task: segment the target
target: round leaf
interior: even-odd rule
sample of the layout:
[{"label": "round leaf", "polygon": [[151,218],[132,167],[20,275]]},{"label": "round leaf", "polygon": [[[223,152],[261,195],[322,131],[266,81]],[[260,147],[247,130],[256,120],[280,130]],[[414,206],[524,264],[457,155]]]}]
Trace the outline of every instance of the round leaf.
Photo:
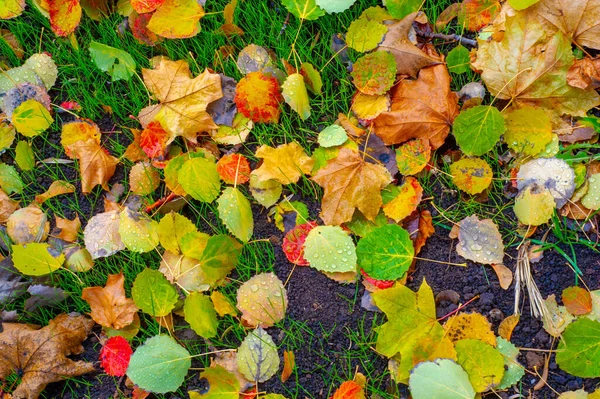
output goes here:
[{"label": "round leaf", "polygon": [[519,221],[525,225],[538,226],[547,222],[551,219],[553,213],[555,208],[555,201],[550,191],[544,187],[532,186],[528,186],[518,194],[515,200],[514,211]]},{"label": "round leaf", "polygon": [[12,117],[12,123],[17,131],[27,137],[34,137],[42,133],[51,125],[54,120],[46,108],[39,102],[33,99],[30,99],[20,104],[14,111]]},{"label": "round leaf", "polygon": [[560,368],[568,373],[578,377],[589,378],[593,378],[600,377],[600,322],[591,320],[587,318],[581,318],[568,325],[562,335],[562,339],[557,349],[556,360]]},{"label": "round leaf", "polygon": [[387,92],[392,86],[396,77],[396,62],[394,56],[390,53],[386,51],[376,51],[368,54],[358,59],[354,65],[352,73],[353,82],[357,89],[363,93],[369,95],[381,95]]},{"label": "round leaf", "polygon": [[204,338],[212,338],[216,336],[218,324],[217,315],[210,297],[193,291],[185,300],[184,307],[185,320],[189,323],[192,329],[199,335]]},{"label": "round leaf", "polygon": [[429,161],[431,156],[431,148],[428,139],[414,139],[400,146],[396,151],[396,159],[399,172],[404,175],[413,175],[424,169]]},{"label": "round leaf", "polygon": [[0,186],[6,194],[16,193],[20,193],[23,191],[24,185],[19,175],[15,169],[14,166],[1,163],[0,166]]},{"label": "round leaf", "polygon": [[143,389],[151,392],[160,393],[164,393],[177,390],[184,380],[191,365],[191,357],[188,351],[182,347],[171,337],[164,335],[148,338],[142,346],[138,347],[132,356],[130,362],[127,372],[128,377],[138,386]]},{"label": "round leaf", "polygon": [[333,13],[337,13],[342,12],[346,10],[356,2],[356,0],[316,0],[316,4],[325,11],[330,14]]},{"label": "round leaf", "polygon": [[498,350],[490,345],[475,339],[465,339],[454,343],[458,358],[458,362],[468,374],[471,383],[476,392],[484,392],[498,385],[504,376],[504,359]]},{"label": "round leaf", "polygon": [[188,159],[180,168],[178,174],[178,180],[183,190],[197,200],[204,202],[211,202],[215,200],[220,192],[221,184],[215,163],[209,159],[199,157]]},{"label": "round leaf", "polygon": [[302,19],[311,20],[316,20],[321,16],[325,15],[325,11],[320,8],[316,3],[315,0],[282,0],[282,4],[285,6],[288,11],[298,18]]},{"label": "round leaf", "polygon": [[519,350],[512,343],[501,337],[497,337],[497,348],[504,358],[504,364],[506,370],[502,379],[496,389],[506,389],[519,382],[525,373],[525,369],[517,360],[519,354]]},{"label": "round leaf", "polygon": [[271,378],[279,370],[280,360],[277,352],[277,348],[270,335],[260,327],[248,334],[238,349],[237,356],[237,361],[238,369],[242,375],[250,381],[263,382]]},{"label": "round leaf", "polygon": [[460,189],[470,194],[476,194],[480,193],[484,190],[491,184],[493,175],[491,168],[485,160],[477,158],[464,158],[450,165],[450,172],[452,176],[453,183]]},{"label": "round leaf", "polygon": [[254,326],[259,326],[265,328],[270,327],[284,318],[287,307],[287,293],[282,282],[272,273],[262,273],[253,277],[240,286],[237,292],[237,307],[242,313],[242,318],[247,325]]},{"label": "round leaf", "polygon": [[55,257],[50,253],[51,247],[46,243],[30,243],[21,245],[12,245],[12,260],[16,269],[21,273],[32,276],[39,276],[48,274],[60,268],[64,262],[65,256],[61,254]]},{"label": "round leaf", "polygon": [[446,61],[449,71],[458,74],[467,73],[470,69],[470,53],[468,49],[463,46],[459,44],[449,52],[446,58]]},{"label": "round leaf", "polygon": [[304,255],[310,266],[322,271],[331,273],[355,271],[357,259],[356,249],[350,236],[341,228],[337,226],[320,226],[311,230],[307,236],[305,243],[305,250]]},{"label": "round leaf", "polygon": [[486,153],[493,148],[505,131],[505,124],[504,119],[499,111],[495,107],[481,105],[469,109],[460,113],[454,121],[453,132],[462,151],[466,154],[472,156],[480,156]]},{"label": "round leaf", "polygon": [[344,143],[348,138],[347,134],[344,128],[338,125],[334,124],[327,127],[320,132],[318,136],[318,142],[321,147],[332,147],[340,145]]},{"label": "round leaf", "polygon": [[238,399],[240,395],[240,383],[235,374],[231,373],[221,365],[215,365],[205,369],[200,375],[200,379],[206,381],[208,385],[208,390],[201,393],[193,391],[188,391],[191,399]]},{"label": "round leaf", "polygon": [[132,293],[132,297],[136,305],[143,311],[153,316],[167,316],[173,309],[178,299],[177,291],[173,285],[171,285],[164,275],[158,270],[147,269],[138,274],[133,284]]},{"label": "round leaf", "polygon": [[504,135],[504,140],[510,148],[517,152],[533,156],[539,154],[552,140],[552,123],[549,115],[544,109],[533,107],[524,107],[517,109],[511,109],[506,116],[506,132]]},{"label": "round leaf", "polygon": [[359,52],[366,52],[375,49],[382,40],[384,35],[388,32],[388,28],[381,23],[375,20],[370,20],[366,18],[360,18],[350,23],[346,37],[347,46]]},{"label": "round leaf", "polygon": [[268,208],[274,205],[278,201],[281,196],[283,188],[281,183],[274,179],[272,179],[261,181],[257,175],[251,173],[250,180],[250,191],[255,200],[264,207]]},{"label": "round leaf", "polygon": [[125,208],[120,214],[119,229],[119,234],[124,245],[131,251],[142,253],[152,251],[159,243],[158,224],[155,220],[151,219],[145,214],[131,211],[129,208]]},{"label": "round leaf", "polygon": [[586,194],[581,200],[582,205],[587,208],[592,210],[596,210],[600,209],[600,173],[592,174],[588,179],[588,189]]},{"label": "round leaf", "polygon": [[221,196],[217,201],[218,205],[219,216],[225,225],[232,234],[246,244],[250,239],[253,233],[254,224],[251,206],[248,200],[237,188],[231,187],[226,187]]},{"label": "round leaf", "polygon": [[359,265],[369,276],[379,280],[395,280],[401,278],[409,268],[412,262],[414,255],[414,249],[408,232],[400,226],[394,224],[390,224],[378,228],[374,230],[365,237],[359,241],[356,251]]},{"label": "round leaf", "polygon": [[409,386],[411,394],[414,399],[457,399],[461,398],[468,399],[475,399],[475,392],[464,369],[453,361],[449,359],[438,359],[434,361],[428,361],[420,363],[412,370],[409,381]]}]

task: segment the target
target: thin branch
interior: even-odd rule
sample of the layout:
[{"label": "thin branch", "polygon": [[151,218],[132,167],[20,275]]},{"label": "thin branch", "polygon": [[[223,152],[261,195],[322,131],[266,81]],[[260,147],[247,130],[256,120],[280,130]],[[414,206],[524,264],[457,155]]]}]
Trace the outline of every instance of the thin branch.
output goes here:
[{"label": "thin branch", "polygon": [[456,34],[446,34],[430,32],[426,32],[418,30],[417,33],[420,36],[427,38],[434,38],[441,39],[447,41],[456,41],[466,46],[469,46],[475,48],[478,46],[476,40],[466,38]]}]

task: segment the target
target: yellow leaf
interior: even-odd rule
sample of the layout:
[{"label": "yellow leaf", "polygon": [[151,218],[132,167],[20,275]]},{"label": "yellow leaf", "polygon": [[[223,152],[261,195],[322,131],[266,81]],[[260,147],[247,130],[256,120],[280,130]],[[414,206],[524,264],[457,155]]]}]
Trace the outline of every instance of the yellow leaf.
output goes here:
[{"label": "yellow leaf", "polygon": [[30,99],[20,104],[14,111],[12,115],[12,123],[17,131],[27,137],[34,137],[44,132],[53,122],[53,118],[45,107],[39,102],[33,99]]},{"label": "yellow leaf", "polygon": [[148,195],[154,192],[160,183],[160,176],[157,170],[148,163],[144,162],[140,162],[135,164],[131,169],[129,176],[130,189],[134,193],[140,195]]},{"label": "yellow leaf", "polygon": [[299,114],[302,120],[306,120],[310,115],[310,111],[311,111],[306,87],[303,76],[299,73],[295,73],[288,76],[282,86],[282,95],[288,105]]},{"label": "yellow leaf", "polygon": [[67,36],[74,32],[80,21],[82,12],[81,6],[79,0],[53,0],[48,2],[49,6],[49,12],[51,27],[55,34],[62,37]]},{"label": "yellow leaf", "polygon": [[491,184],[493,175],[491,168],[485,160],[478,158],[464,158],[450,165],[450,171],[453,183],[460,189],[470,194],[477,194],[482,192]]},{"label": "yellow leaf", "polygon": [[369,95],[357,92],[353,99],[351,108],[358,118],[370,120],[375,118],[381,114],[381,113],[389,110],[390,102],[389,96],[385,94],[381,95]]},{"label": "yellow leaf", "polygon": [[498,328],[498,335],[508,341],[510,341],[513,331],[520,319],[520,314],[513,314],[503,319]]},{"label": "yellow leaf", "polygon": [[314,160],[307,155],[302,147],[296,142],[281,145],[275,148],[264,145],[258,148],[255,153],[257,158],[263,158],[263,164],[251,173],[257,176],[260,183],[272,179],[279,181],[282,184],[296,183],[302,175],[310,173],[314,164]]},{"label": "yellow leaf", "polygon": [[74,185],[63,180],[57,180],[53,181],[47,191],[42,194],[35,196],[35,203],[41,204],[49,199],[59,195],[71,193],[75,191]]},{"label": "yellow leaf", "polygon": [[527,106],[519,109],[512,108],[505,114],[506,126],[506,131],[504,134],[504,141],[511,149],[524,154],[533,156],[540,153],[552,139],[552,122],[547,112],[543,109],[534,107]]},{"label": "yellow leaf", "polygon": [[444,325],[444,329],[446,330],[446,335],[451,341],[456,342],[463,339],[474,339],[482,341],[494,347],[496,346],[496,340],[490,324],[486,317],[478,313],[460,313],[457,315],[451,316]]},{"label": "yellow leaf", "polygon": [[194,37],[200,31],[199,21],[205,14],[203,9],[197,0],[165,0],[163,4],[155,11],[147,26],[149,30],[163,37],[173,39]]},{"label": "yellow leaf", "polygon": [[383,206],[383,210],[386,216],[397,222],[399,222],[411,214],[418,206],[422,198],[423,189],[415,177],[408,176],[403,184],[399,189],[399,193],[389,202]]}]

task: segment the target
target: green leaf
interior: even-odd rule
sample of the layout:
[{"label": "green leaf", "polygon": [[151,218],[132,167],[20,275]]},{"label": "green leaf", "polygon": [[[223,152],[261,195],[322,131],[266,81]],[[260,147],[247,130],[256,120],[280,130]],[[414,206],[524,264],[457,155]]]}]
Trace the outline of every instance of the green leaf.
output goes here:
[{"label": "green leaf", "polygon": [[137,306],[143,311],[153,316],[167,316],[173,309],[178,299],[177,291],[160,271],[146,268],[136,276],[132,289],[132,297]]},{"label": "green leaf", "polygon": [[198,260],[205,275],[205,282],[214,287],[220,283],[236,266],[242,251],[242,246],[238,241],[231,237],[226,235],[217,235],[209,238],[207,244]]},{"label": "green leaf", "polygon": [[387,0],[385,4],[389,12],[393,18],[398,19],[402,19],[408,15],[414,12],[418,11],[422,4],[422,0]]},{"label": "green leaf", "polygon": [[309,102],[307,89],[303,77],[300,73],[295,73],[288,76],[282,86],[282,94],[285,101],[292,109],[297,112],[302,120],[306,120],[311,114],[311,108]]},{"label": "green leaf", "polygon": [[141,253],[149,252],[155,248],[159,243],[158,226],[158,222],[148,217],[145,213],[135,212],[127,207],[120,213],[119,230],[119,234],[124,245],[131,251]]},{"label": "green leaf", "polygon": [[33,150],[30,144],[26,141],[19,141],[16,147],[15,161],[21,170],[28,171],[33,170],[35,166],[35,158]]},{"label": "green leaf", "polygon": [[186,234],[197,231],[196,226],[187,218],[175,212],[171,212],[163,217],[159,222],[157,231],[158,233],[160,243],[164,249],[176,254],[182,253],[182,239]]},{"label": "green leaf", "polygon": [[464,339],[454,343],[458,358],[458,362],[467,373],[470,381],[476,392],[484,392],[497,386],[501,381],[504,375],[504,358],[497,349],[482,341],[474,339]]},{"label": "green leaf", "polygon": [[593,378],[600,377],[600,322],[591,320],[587,318],[581,318],[568,325],[562,335],[562,339],[557,349],[556,357],[556,361],[561,369],[570,374],[584,378]]},{"label": "green leaf", "polygon": [[184,307],[185,320],[189,323],[191,327],[197,334],[206,339],[216,337],[218,325],[217,315],[210,297],[193,291],[185,300]]},{"label": "green leaf", "polygon": [[449,71],[458,74],[467,73],[470,69],[470,53],[468,49],[463,46],[459,44],[449,52],[446,58],[446,61]]},{"label": "green leaf", "polygon": [[20,104],[14,111],[12,115],[12,123],[17,131],[23,135],[29,137],[34,137],[44,132],[54,121],[47,109],[40,103],[34,99],[30,99]]},{"label": "green leaf", "polygon": [[535,185],[526,187],[518,195],[515,200],[514,209],[515,214],[520,222],[525,225],[538,226],[549,221],[553,215],[556,204],[551,192],[546,188]]},{"label": "green leaf", "polygon": [[264,382],[271,378],[279,370],[280,360],[277,352],[277,348],[270,335],[263,328],[259,327],[248,334],[238,349],[237,356],[237,363],[239,372],[247,379],[251,381]]},{"label": "green leaf", "polygon": [[467,373],[457,364],[453,361],[448,359],[438,359],[434,361],[429,361],[421,363],[414,368],[410,376],[409,385],[410,391],[413,399],[429,399],[433,398],[440,399],[471,399],[475,398],[475,392],[469,381]]},{"label": "green leaf", "polygon": [[29,244],[12,245],[12,258],[15,268],[25,275],[38,276],[49,274],[60,268],[64,262],[65,258],[64,253],[54,257],[50,252],[51,248],[47,243],[27,243]]},{"label": "green leaf", "polygon": [[319,72],[312,64],[308,63],[302,63],[300,68],[300,72],[303,76],[307,87],[310,91],[317,95],[321,94],[323,85],[321,76]]},{"label": "green leaf", "polygon": [[187,391],[191,399],[238,399],[240,395],[240,383],[234,374],[229,372],[223,367],[219,365],[215,365],[205,369],[200,375],[200,380],[205,380],[208,384],[208,390],[203,393],[199,393],[194,391]]},{"label": "green leaf", "polygon": [[18,193],[22,193],[24,186],[22,181],[20,177],[13,166],[5,164],[0,164],[0,186],[5,193],[10,195],[15,192]]},{"label": "green leaf", "polygon": [[307,236],[305,242],[305,249],[304,256],[311,266],[321,271],[333,273],[334,272],[347,272],[356,270],[356,264],[357,260],[356,249],[351,237],[340,227],[336,226],[320,226],[311,230]]},{"label": "green leaf", "polygon": [[377,228],[359,241],[356,251],[359,265],[370,277],[381,280],[394,280],[402,278],[411,265],[414,255],[414,248],[408,232],[401,227],[395,224],[390,224]]},{"label": "green leaf", "polygon": [[180,168],[178,174],[178,181],[182,188],[195,199],[204,202],[211,202],[215,200],[220,193],[221,183],[219,175],[214,161],[204,158],[197,157],[187,160]]},{"label": "green leaf", "polygon": [[285,6],[288,11],[298,18],[302,19],[311,20],[316,20],[321,16],[325,15],[325,11],[318,7],[315,0],[282,0],[282,4]]},{"label": "green leaf", "polygon": [[90,53],[93,61],[99,69],[109,74],[113,81],[122,80],[129,80],[135,74],[136,64],[132,56],[128,53],[122,50],[93,41],[92,41],[89,48]]},{"label": "green leaf", "polygon": [[249,185],[250,191],[255,200],[263,206],[268,208],[274,205],[279,199],[282,193],[282,184],[276,180],[272,179],[261,182],[257,175],[251,173]]},{"label": "green leaf", "polygon": [[280,230],[286,232],[297,225],[306,223],[308,222],[309,214],[307,206],[303,203],[299,201],[289,201],[285,199],[269,212],[269,215],[273,215],[276,227]]},{"label": "green leaf", "polygon": [[518,10],[522,10],[527,8],[535,4],[541,0],[508,0],[508,2],[513,9]]},{"label": "green leaf", "polygon": [[377,51],[365,55],[357,60],[354,64],[352,73],[353,83],[358,90],[364,94],[369,95],[384,95],[394,84],[396,77],[396,71],[397,65],[394,57],[389,51]]},{"label": "green leaf", "polygon": [[502,379],[497,387],[500,390],[509,388],[513,385],[520,381],[525,373],[524,367],[519,364],[517,360],[519,354],[519,350],[512,343],[501,337],[496,337],[497,344],[497,348],[504,358],[504,363],[506,371]]},{"label": "green leaf", "polygon": [[587,208],[592,210],[596,210],[600,209],[600,173],[595,173],[588,178],[588,184],[589,182],[587,193],[582,197],[581,202],[583,206]]},{"label": "green leaf", "polygon": [[0,121],[0,151],[3,151],[11,147],[16,135],[16,132],[14,126],[8,124]]},{"label": "green leaf", "polygon": [[221,196],[217,201],[218,205],[219,216],[229,231],[236,237],[246,244],[253,234],[254,224],[252,211],[249,200],[235,187],[226,187]]},{"label": "green leaf", "polygon": [[344,128],[338,125],[334,124],[327,127],[320,132],[318,136],[318,142],[320,146],[325,148],[330,147],[338,146],[344,143],[348,138],[347,134]]},{"label": "green leaf", "polygon": [[462,151],[466,154],[472,156],[479,156],[484,154],[493,148],[505,131],[505,122],[500,112],[495,107],[480,105],[469,109],[460,113],[454,121],[453,132]]},{"label": "green leaf", "polygon": [[349,47],[359,52],[366,52],[375,49],[382,40],[384,35],[388,32],[388,28],[381,23],[375,20],[370,20],[366,18],[359,18],[351,23],[348,29],[346,37],[346,42]]},{"label": "green leaf", "polygon": [[177,343],[173,338],[165,335],[160,335],[149,338],[142,346],[137,348],[131,358],[127,371],[127,376],[132,380],[134,384],[147,391],[158,393],[162,393],[171,392],[177,390],[184,380],[191,365],[191,357],[188,351]]},{"label": "green leaf", "polygon": [[357,0],[316,0],[316,4],[328,13],[337,13],[342,12],[346,10],[352,6]]}]

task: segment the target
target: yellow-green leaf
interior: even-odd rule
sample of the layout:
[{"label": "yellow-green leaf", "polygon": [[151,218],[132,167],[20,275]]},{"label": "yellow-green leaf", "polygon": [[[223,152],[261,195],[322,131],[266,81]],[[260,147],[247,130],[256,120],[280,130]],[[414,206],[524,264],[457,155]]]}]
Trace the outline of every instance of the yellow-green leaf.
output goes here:
[{"label": "yellow-green leaf", "polygon": [[20,104],[14,111],[12,117],[12,122],[16,130],[23,135],[29,137],[34,137],[44,132],[52,123],[53,119],[47,109],[39,102],[33,99],[30,99]]},{"label": "yellow-green leaf", "polygon": [[491,184],[493,175],[492,170],[485,160],[478,158],[464,158],[450,165],[450,173],[452,176],[453,183],[460,189],[470,194],[477,194],[482,192]]},{"label": "yellow-green leaf", "polygon": [[15,161],[21,170],[28,171],[34,169],[35,165],[35,158],[33,150],[29,142],[25,141],[19,141],[16,147],[15,152]]},{"label": "yellow-green leaf", "polygon": [[51,248],[47,243],[27,243],[29,244],[12,245],[12,258],[15,268],[24,274],[32,276],[39,276],[48,274],[60,268],[64,262],[65,257],[62,253],[55,256],[50,252]]},{"label": "yellow-green leaf", "polygon": [[299,114],[301,119],[305,120],[310,116],[311,110],[306,87],[303,76],[299,73],[295,73],[288,76],[282,86],[282,94],[285,101],[291,108]]},{"label": "yellow-green leaf", "polygon": [[552,141],[552,123],[549,115],[544,109],[530,106],[526,106],[518,109],[512,109],[505,115],[506,127],[506,131],[504,135],[504,141],[512,150],[528,155],[537,155]]},{"label": "yellow-green leaf", "polygon": [[221,196],[217,201],[218,205],[219,216],[225,225],[232,234],[246,244],[250,239],[253,233],[254,225],[252,211],[250,203],[240,190],[234,187],[226,187]]}]

